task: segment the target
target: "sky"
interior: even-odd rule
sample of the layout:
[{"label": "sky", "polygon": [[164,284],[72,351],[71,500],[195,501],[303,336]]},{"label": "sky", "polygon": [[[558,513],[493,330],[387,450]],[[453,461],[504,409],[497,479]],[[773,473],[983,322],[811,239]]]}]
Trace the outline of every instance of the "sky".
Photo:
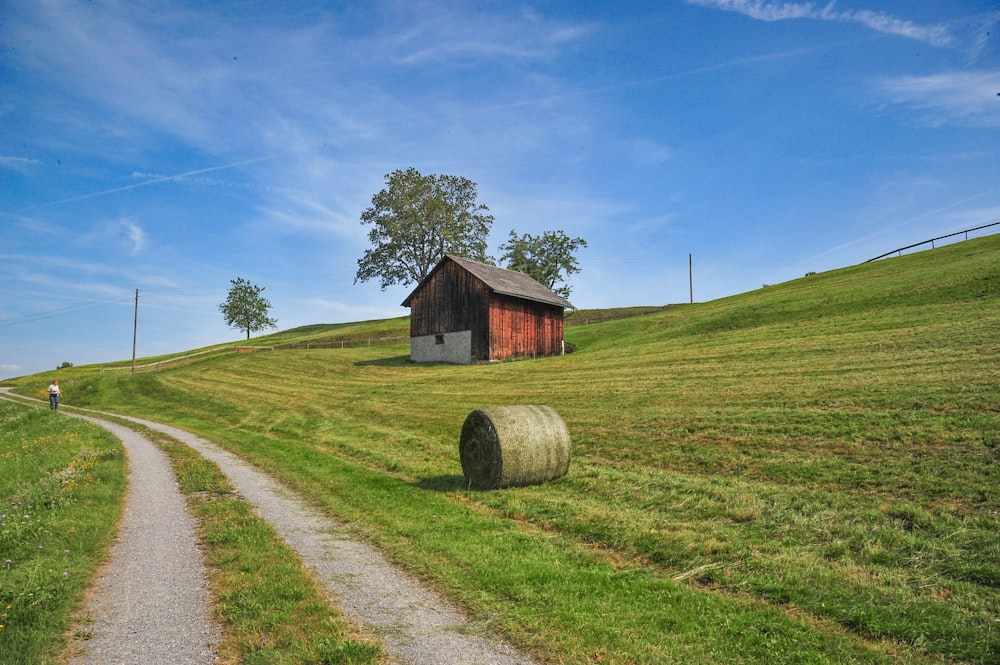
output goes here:
[{"label": "sky", "polygon": [[494,215],[489,252],[495,258],[508,235],[560,231],[589,243],[577,255],[580,271],[569,279],[570,300],[579,309],[703,302],[854,264],[912,243],[1000,220],[1000,9],[994,0],[849,0],[806,2],[775,0],[544,1],[482,2],[411,0],[361,2],[109,0],[5,0],[0,7],[0,378],[131,358],[134,338],[139,358],[238,340],[245,334],[228,327],[218,307],[238,276],[263,287],[279,329],[405,316],[401,303],[416,285],[380,288],[377,280],[356,283],[357,261],[370,246],[361,214],[396,169],[462,176],[478,184],[478,199]]}]

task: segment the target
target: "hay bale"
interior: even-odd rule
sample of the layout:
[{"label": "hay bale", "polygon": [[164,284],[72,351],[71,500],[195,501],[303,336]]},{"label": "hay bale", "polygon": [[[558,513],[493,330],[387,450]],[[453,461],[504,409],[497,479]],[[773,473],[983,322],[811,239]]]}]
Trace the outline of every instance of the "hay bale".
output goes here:
[{"label": "hay bale", "polygon": [[560,416],[551,407],[532,405],[493,407],[476,410],[470,413],[463,424],[460,441],[460,457],[464,475],[470,488],[482,490],[537,484],[564,476],[568,471],[571,453],[570,435]]}]

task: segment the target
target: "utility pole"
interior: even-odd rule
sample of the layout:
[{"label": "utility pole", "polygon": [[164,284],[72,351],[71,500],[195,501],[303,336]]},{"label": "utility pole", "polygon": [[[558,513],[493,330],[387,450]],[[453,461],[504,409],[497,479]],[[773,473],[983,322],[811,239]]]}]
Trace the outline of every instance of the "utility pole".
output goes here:
[{"label": "utility pole", "polygon": [[693,304],[693,258],[691,253],[689,253],[689,283],[690,299],[690,303]]},{"label": "utility pole", "polygon": [[139,289],[136,289],[135,298],[135,310],[134,319],[133,340],[132,359],[130,375],[134,375],[136,352],[137,328],[138,309],[139,293]]}]

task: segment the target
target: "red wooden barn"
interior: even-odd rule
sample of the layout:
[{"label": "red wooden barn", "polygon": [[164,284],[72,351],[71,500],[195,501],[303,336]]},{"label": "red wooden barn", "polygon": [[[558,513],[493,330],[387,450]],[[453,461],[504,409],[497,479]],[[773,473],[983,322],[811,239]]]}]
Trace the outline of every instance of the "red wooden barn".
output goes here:
[{"label": "red wooden barn", "polygon": [[572,308],[572,304],[525,274],[447,254],[401,305],[411,308],[410,332],[412,360],[418,362],[448,362],[461,364],[521,357],[538,357],[563,354],[563,330],[564,308]]}]

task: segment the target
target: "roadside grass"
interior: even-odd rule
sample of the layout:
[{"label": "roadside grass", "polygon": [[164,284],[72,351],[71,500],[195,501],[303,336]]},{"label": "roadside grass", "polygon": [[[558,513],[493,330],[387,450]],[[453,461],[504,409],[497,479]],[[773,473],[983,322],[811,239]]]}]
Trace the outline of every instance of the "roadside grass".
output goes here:
[{"label": "roadside grass", "polygon": [[61,662],[74,612],[79,608],[86,590],[116,532],[126,483],[125,460],[121,444],[104,430],[80,420],[53,414],[47,410],[0,400],[0,568],[0,663],[28,663],[51,664]]},{"label": "roadside grass", "polygon": [[[184,426],[235,451],[347,521],[396,560],[466,606],[486,629],[500,632],[549,662],[600,663],[993,663],[1000,662],[1000,363],[1000,235],[884,261],[838,270],[728,298],[567,330],[577,352],[558,358],[467,367],[411,364],[407,346],[267,352],[209,360],[187,368],[129,378],[66,374],[66,381],[83,402]],[[492,492],[466,491],[457,455],[460,426],[469,411],[482,406],[545,403],[562,415],[574,439],[570,475],[545,485]],[[35,390],[46,381],[21,379],[22,389]]]},{"label": "roadside grass", "polygon": [[384,661],[384,654],[378,645],[366,637],[330,604],[295,554],[264,520],[237,494],[215,464],[203,458],[190,448],[161,433],[142,427],[143,434],[152,440],[170,457],[179,485],[199,523],[199,535],[204,548],[217,613],[223,626],[224,638],[219,650],[220,661],[248,665],[375,665]]}]

